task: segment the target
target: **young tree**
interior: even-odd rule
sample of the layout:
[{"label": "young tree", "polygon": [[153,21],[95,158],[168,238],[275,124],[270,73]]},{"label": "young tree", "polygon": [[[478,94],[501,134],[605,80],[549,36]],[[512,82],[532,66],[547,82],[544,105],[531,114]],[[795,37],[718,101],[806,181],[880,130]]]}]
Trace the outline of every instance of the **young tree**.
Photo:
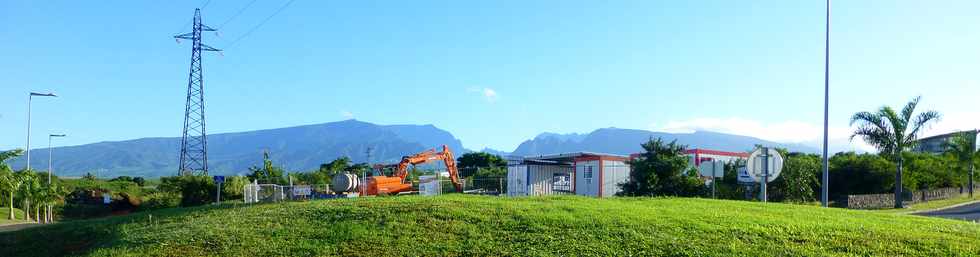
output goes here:
[{"label": "young tree", "polygon": [[39,193],[41,183],[36,173],[31,170],[26,170],[17,172],[17,179],[21,180],[21,185],[19,188],[19,194],[22,200],[22,209],[25,214],[25,220],[30,221],[32,208]]},{"label": "young tree", "polygon": [[770,185],[773,190],[772,198],[782,201],[806,203],[816,200],[814,187],[818,185],[817,178],[821,168],[820,157],[816,155],[811,155],[800,153],[783,154],[786,157],[782,171],[779,177],[773,181]]},{"label": "young tree", "polygon": [[920,96],[907,103],[900,113],[888,106],[883,106],[876,112],[858,112],[851,117],[851,125],[859,125],[851,138],[860,137],[866,142],[879,150],[879,154],[891,159],[897,163],[895,187],[895,208],[903,208],[902,187],[902,173],[904,160],[902,153],[915,146],[919,134],[923,128],[939,119],[941,115],[935,111],[926,111],[914,116],[915,110],[922,96]]},{"label": "young tree", "polygon": [[645,151],[639,158],[630,162],[632,168],[630,172],[630,180],[620,185],[622,189],[619,195],[630,196],[695,196],[703,194],[705,187],[698,177],[684,175],[688,167],[688,158],[683,155],[686,146],[677,144],[676,140],[665,144],[660,138],[652,139],[642,145]]},{"label": "young tree", "polygon": [[974,196],[974,164],[980,157],[980,151],[977,150],[977,132],[975,129],[974,131],[962,132],[955,136],[946,145],[947,153],[953,155],[968,172],[968,191],[971,198]]},{"label": "young tree", "polygon": [[266,183],[277,184],[281,185],[286,183],[284,176],[284,172],[282,168],[274,166],[269,156],[269,152],[263,152],[263,164],[262,168],[254,166],[248,169],[253,173],[247,176],[251,179],[257,180],[261,183]]},{"label": "young tree", "polygon": [[11,220],[15,219],[14,210],[14,195],[18,190],[21,184],[20,180],[17,177],[6,161],[13,158],[21,155],[24,152],[20,149],[10,150],[11,151],[0,152],[0,192],[8,193],[8,208],[9,212],[8,219]]}]

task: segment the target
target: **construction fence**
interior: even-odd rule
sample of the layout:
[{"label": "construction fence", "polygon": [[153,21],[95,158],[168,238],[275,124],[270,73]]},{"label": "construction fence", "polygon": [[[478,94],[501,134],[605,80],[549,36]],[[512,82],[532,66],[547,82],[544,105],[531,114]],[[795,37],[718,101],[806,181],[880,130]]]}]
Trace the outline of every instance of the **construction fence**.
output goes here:
[{"label": "construction fence", "polygon": [[[334,192],[328,184],[305,185],[287,185],[250,183],[243,186],[243,196],[245,203],[253,203],[329,199],[357,197],[365,184],[362,178],[360,192]],[[461,181],[464,193],[486,195],[506,195],[506,177],[482,177],[480,178],[468,178]],[[432,195],[456,193],[456,189],[451,180],[443,177],[429,178],[422,177],[412,181],[414,190],[413,194]]]}]

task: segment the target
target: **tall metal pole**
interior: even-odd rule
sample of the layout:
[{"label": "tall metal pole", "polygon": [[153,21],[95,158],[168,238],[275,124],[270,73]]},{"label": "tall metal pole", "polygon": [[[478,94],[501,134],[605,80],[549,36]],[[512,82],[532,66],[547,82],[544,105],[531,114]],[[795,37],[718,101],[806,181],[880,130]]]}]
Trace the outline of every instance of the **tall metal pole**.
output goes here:
[{"label": "tall metal pole", "polygon": [[26,169],[30,171],[31,159],[31,153],[30,149],[31,145],[30,143],[31,137],[31,110],[32,100],[33,96],[41,96],[56,97],[56,95],[52,93],[41,93],[29,92],[28,112],[27,129],[26,161],[27,161],[26,165]]},{"label": "tall metal pole", "polygon": [[822,178],[821,203],[823,207],[828,207],[829,195],[829,160],[828,156],[829,116],[829,48],[830,12],[830,0],[826,0],[826,13],[825,36],[825,84],[824,119],[823,150],[822,169],[823,169]]},{"label": "tall metal pole", "polygon": [[51,144],[53,136],[54,137],[64,137],[67,135],[63,134],[49,134],[49,141],[48,148],[49,152],[48,173],[48,185],[51,185],[52,176],[53,172],[53,168],[52,164],[53,154]]},{"label": "tall metal pole", "polygon": [[49,154],[48,171],[47,169],[48,176],[47,183],[50,187],[51,184],[52,172],[52,154],[53,152],[51,148],[51,143],[53,135],[49,135],[48,146]]},{"label": "tall metal pole", "polygon": [[969,171],[969,178],[968,182],[969,190],[968,190],[970,198],[974,198],[974,188],[975,186],[974,181],[975,159],[977,149],[977,145],[978,133],[980,130],[975,129],[973,133],[972,142],[973,140],[973,147],[971,151],[974,158],[971,158],[969,165],[970,170]]},{"label": "tall metal pole", "polygon": [[31,108],[32,98],[34,94],[30,92],[29,97],[28,110],[27,133],[26,157],[26,170],[30,170],[31,156],[30,152],[31,152],[30,148],[31,146],[30,142],[31,136]]}]

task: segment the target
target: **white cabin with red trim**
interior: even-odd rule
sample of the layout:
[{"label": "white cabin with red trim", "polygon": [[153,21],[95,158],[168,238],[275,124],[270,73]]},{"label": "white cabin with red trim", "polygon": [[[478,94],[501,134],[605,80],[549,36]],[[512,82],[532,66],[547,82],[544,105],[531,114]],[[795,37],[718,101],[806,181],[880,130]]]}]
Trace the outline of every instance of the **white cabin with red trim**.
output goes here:
[{"label": "white cabin with red trim", "polygon": [[571,194],[599,197],[613,196],[621,190],[619,185],[629,179],[630,169],[626,162],[629,157],[619,155],[588,152],[575,152],[558,154],[522,157],[510,160],[508,167],[508,196]]}]

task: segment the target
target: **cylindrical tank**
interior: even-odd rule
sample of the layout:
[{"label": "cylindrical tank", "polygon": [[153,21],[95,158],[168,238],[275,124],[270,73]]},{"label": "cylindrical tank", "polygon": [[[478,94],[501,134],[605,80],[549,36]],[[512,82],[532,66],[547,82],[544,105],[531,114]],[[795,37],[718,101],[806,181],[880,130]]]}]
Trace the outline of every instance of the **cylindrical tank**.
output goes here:
[{"label": "cylindrical tank", "polygon": [[344,173],[340,173],[335,175],[332,179],[331,189],[335,192],[339,193],[350,192],[354,192],[358,190],[359,184],[358,176],[353,174]]}]

